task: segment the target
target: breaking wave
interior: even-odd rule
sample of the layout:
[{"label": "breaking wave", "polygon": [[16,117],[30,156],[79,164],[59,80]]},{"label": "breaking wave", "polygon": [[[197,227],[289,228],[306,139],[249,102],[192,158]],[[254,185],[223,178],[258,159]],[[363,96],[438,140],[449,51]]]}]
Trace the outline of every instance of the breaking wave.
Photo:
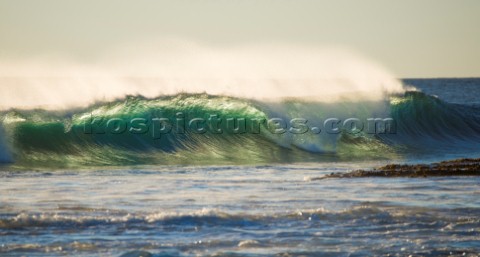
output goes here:
[{"label": "breaking wave", "polygon": [[[62,166],[152,164],[206,164],[257,163],[311,161],[353,158],[390,158],[406,153],[428,151],[453,151],[474,149],[480,140],[480,111],[477,107],[446,103],[439,99],[420,92],[407,92],[382,101],[374,101],[322,103],[291,99],[278,102],[265,102],[240,98],[202,94],[180,94],[155,98],[132,96],[119,100],[97,104],[84,108],[55,111],[38,109],[30,110],[13,109],[1,113],[2,128],[0,135],[0,161],[5,163],[12,162],[19,165]],[[155,135],[152,130],[141,133],[110,133],[103,131],[87,133],[86,128],[94,119],[107,120],[113,119],[127,121],[139,118],[148,121],[163,117],[176,122],[186,123],[193,118],[209,119],[213,115],[224,118],[220,124],[223,134],[208,130],[201,134],[187,129],[177,134],[175,126],[169,133]],[[334,117],[343,120],[353,117],[363,121],[369,118],[391,118],[396,124],[393,133],[369,133],[365,130],[353,133],[343,130],[338,133],[326,133],[325,129],[318,133],[312,128],[321,126],[326,119]],[[274,118],[288,121],[295,118],[305,118],[308,129],[303,133],[273,133],[267,122]],[[236,119],[237,130],[229,130],[225,126],[227,117]],[[251,120],[264,120],[256,132],[249,130]],[[246,130],[237,132],[243,123]]]}]

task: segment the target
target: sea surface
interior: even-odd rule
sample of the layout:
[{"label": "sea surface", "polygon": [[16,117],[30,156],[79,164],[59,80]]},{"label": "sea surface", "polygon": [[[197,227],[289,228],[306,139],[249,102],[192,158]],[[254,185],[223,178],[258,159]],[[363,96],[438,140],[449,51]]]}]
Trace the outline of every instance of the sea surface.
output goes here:
[{"label": "sea surface", "polygon": [[[480,256],[480,177],[464,177],[316,179],[330,173],[372,168],[390,163],[428,163],[456,158],[480,156],[480,78],[466,79],[406,79],[402,82],[410,87],[405,93],[389,96],[380,101],[340,101],[329,103],[293,99],[275,103],[201,94],[182,94],[151,99],[137,96],[65,111],[8,109],[0,114],[0,256],[410,256]],[[105,120],[115,119],[119,122],[140,118],[150,121],[161,116],[171,118],[174,125],[194,117],[208,118],[213,114],[226,118],[267,119],[277,118],[288,121],[295,118],[308,119],[309,130],[304,133],[274,133],[264,124],[258,133],[253,129],[240,134],[221,126],[225,133],[210,131],[175,133],[175,125],[170,133],[130,133],[106,126]],[[341,129],[338,133],[329,133],[323,122],[328,118],[349,119],[390,118],[396,122],[394,128],[379,127],[378,133],[354,132]],[[94,118],[102,119],[89,132],[85,130]]]}]

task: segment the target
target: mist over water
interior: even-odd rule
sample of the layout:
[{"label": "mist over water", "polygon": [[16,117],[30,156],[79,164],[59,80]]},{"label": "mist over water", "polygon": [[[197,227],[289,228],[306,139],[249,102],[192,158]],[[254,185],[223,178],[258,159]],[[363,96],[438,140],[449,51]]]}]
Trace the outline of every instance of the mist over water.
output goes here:
[{"label": "mist over water", "polygon": [[369,100],[380,100],[388,93],[397,93],[403,90],[402,84],[388,71],[374,62],[352,51],[344,49],[286,45],[257,45],[222,48],[214,48],[186,41],[176,40],[166,40],[148,45],[133,45],[116,48],[99,58],[88,62],[80,62],[56,56],[25,59],[0,60],[0,109],[19,108],[28,108],[61,109],[84,106],[99,101],[109,101],[129,95],[141,95],[147,97],[157,97],[163,95],[174,95],[180,93],[203,93],[261,100],[277,100],[285,98],[300,98],[322,102],[331,102],[347,99],[356,101]]}]

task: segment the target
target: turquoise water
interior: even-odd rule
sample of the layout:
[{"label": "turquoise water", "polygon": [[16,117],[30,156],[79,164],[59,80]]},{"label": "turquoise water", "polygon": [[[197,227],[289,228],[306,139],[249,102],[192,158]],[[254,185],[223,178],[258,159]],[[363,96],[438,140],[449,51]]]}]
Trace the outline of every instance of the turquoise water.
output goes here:
[{"label": "turquoise water", "polygon": [[[391,254],[401,256],[480,255],[480,181],[477,177],[316,179],[328,173],[370,168],[394,162],[419,163],[462,157],[478,157],[478,120],[479,79],[432,80],[405,80],[426,93],[411,92],[379,102],[347,103],[332,105],[291,101],[275,105],[232,98],[201,95],[183,95],[154,99],[133,98],[67,112],[9,110],[3,113],[3,127],[0,152],[2,157],[0,192],[0,256],[139,256],[144,255],[169,256],[365,256]],[[341,133],[329,135],[308,133],[284,136],[272,135],[265,130],[259,134],[169,134],[154,142],[149,134],[141,135],[83,134],[83,114],[94,113],[107,117],[172,115],[178,110],[206,117],[212,112],[234,117],[297,117],[304,115],[313,121],[329,115],[366,118],[372,115],[395,118],[398,122],[396,134]]]}]

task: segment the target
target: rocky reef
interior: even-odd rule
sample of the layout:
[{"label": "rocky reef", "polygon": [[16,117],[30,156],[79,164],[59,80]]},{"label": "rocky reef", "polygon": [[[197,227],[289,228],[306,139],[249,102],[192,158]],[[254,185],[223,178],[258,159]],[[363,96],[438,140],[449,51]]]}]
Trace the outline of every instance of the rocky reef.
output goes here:
[{"label": "rocky reef", "polygon": [[429,164],[417,164],[413,165],[401,164],[390,164],[370,170],[359,170],[343,173],[332,173],[323,177],[318,178],[316,179],[337,178],[373,177],[418,177],[441,176],[476,176],[480,175],[480,158],[470,159],[464,158],[466,159],[458,159]]}]

